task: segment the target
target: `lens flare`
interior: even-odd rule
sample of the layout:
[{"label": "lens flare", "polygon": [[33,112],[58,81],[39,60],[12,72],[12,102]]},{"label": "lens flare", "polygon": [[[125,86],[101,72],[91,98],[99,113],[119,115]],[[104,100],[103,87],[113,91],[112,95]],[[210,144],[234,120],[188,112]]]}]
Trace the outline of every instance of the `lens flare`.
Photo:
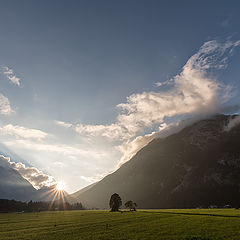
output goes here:
[{"label": "lens flare", "polygon": [[56,186],[56,189],[59,191],[63,191],[65,187],[65,184],[62,182],[58,182]]}]

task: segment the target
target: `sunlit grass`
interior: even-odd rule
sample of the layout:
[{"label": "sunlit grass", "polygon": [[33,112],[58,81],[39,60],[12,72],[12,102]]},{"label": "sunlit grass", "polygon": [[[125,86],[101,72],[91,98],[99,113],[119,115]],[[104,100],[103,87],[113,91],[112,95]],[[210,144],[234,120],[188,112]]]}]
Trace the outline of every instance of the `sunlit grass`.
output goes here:
[{"label": "sunlit grass", "polygon": [[164,210],[139,210],[135,212],[111,213],[107,211],[92,211],[88,210],[76,211],[58,211],[34,213],[10,214],[0,214],[0,240],[11,239],[40,239],[87,239],[117,239],[121,240],[138,239],[168,239],[166,240],[182,239],[186,240],[193,239],[229,239],[227,240],[239,239],[240,233],[240,210],[230,209],[200,209]]}]

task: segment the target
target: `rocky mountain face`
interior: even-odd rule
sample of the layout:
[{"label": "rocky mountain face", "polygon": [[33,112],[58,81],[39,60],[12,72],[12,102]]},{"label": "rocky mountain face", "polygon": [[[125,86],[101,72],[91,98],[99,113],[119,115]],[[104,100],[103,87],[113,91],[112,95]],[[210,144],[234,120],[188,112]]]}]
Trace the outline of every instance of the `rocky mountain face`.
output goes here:
[{"label": "rocky mountain face", "polygon": [[236,206],[240,204],[240,124],[226,131],[226,127],[230,121],[234,116],[219,115],[206,120],[199,121],[185,128],[179,132],[162,139],[155,139],[142,149],[129,161],[123,165],[115,172],[107,176],[102,180],[87,190],[79,193],[74,194],[84,205],[89,207],[108,208],[108,203],[111,195],[116,192],[120,195],[123,201],[132,200],[137,203],[140,208],[185,208],[215,205],[223,206],[229,204]]}]

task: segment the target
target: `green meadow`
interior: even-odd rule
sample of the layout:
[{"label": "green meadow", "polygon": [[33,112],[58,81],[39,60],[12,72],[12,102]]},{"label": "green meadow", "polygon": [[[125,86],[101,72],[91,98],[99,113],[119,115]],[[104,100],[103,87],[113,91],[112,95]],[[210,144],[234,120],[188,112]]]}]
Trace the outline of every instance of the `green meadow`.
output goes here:
[{"label": "green meadow", "polygon": [[185,209],[178,210],[174,209],[170,210],[162,210],[139,210],[136,212],[127,212],[129,211],[110,213],[112,212],[98,210],[94,211],[89,210],[44,212],[34,213],[4,213],[0,214],[0,240],[10,240],[21,239],[28,240],[33,239],[44,240],[59,239],[63,240],[68,239],[70,240],[75,239],[79,240],[84,239],[88,240],[95,239],[103,240],[112,239],[126,240],[135,239],[145,239],[149,240],[154,239],[167,239],[171,240],[178,239],[190,240],[225,239],[229,240],[233,239],[240,240],[240,210],[230,209],[194,209],[189,210]]}]

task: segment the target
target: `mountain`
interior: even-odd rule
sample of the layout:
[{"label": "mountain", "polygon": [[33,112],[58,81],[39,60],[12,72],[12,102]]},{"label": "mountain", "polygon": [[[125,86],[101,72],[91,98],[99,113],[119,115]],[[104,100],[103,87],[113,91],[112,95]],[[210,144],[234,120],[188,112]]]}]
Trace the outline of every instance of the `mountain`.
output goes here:
[{"label": "mountain", "polygon": [[4,145],[0,143],[0,198],[20,200],[21,201],[28,201],[32,199],[38,199],[37,194],[38,196],[37,191],[27,180],[23,178],[19,172],[13,169],[4,158],[5,157],[10,157],[11,161],[24,163],[27,166],[31,166],[28,162],[20,157],[15,153]]},{"label": "mountain", "polygon": [[95,185],[79,194],[75,193],[84,206],[91,207],[108,208],[108,203],[111,195],[116,192],[121,196],[123,203],[128,200],[132,200],[138,204],[139,208],[185,208],[215,205],[223,206],[227,204],[235,206],[239,205],[240,201],[240,124],[227,131],[225,129],[227,125],[235,116],[218,115],[208,119],[198,121],[176,133],[164,138],[155,139],[142,149],[130,160],[124,164],[115,172],[107,176]]},{"label": "mountain", "polygon": [[24,201],[28,201],[31,199],[35,199],[37,194],[37,190],[25,179],[20,175],[17,171],[10,167],[10,165],[3,159],[2,159],[0,155],[0,198],[3,199],[12,199]]},{"label": "mountain", "polygon": [[70,202],[75,202],[79,200],[82,193],[85,193],[83,192],[87,191],[97,184],[97,182],[95,183],[93,183],[85,187],[74,193],[69,195],[68,197],[71,197]]}]

